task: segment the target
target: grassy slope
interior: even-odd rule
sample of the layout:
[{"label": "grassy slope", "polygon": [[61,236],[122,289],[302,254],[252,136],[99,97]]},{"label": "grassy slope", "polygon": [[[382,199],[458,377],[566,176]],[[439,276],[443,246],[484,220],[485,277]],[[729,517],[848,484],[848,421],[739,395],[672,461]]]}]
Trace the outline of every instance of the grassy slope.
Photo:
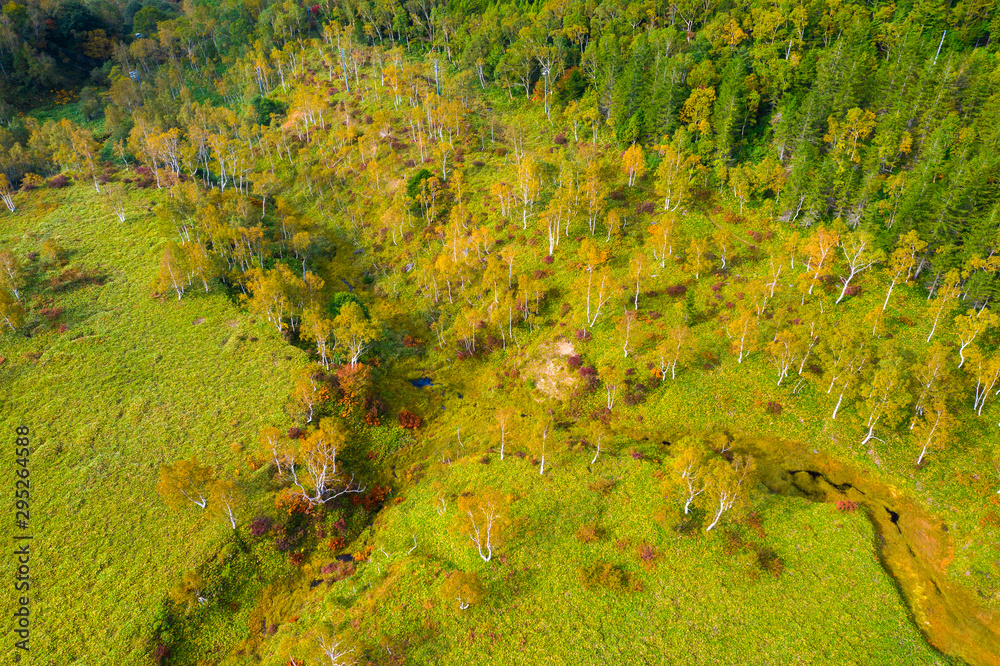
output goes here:
[{"label": "grassy slope", "polygon": [[[321,628],[374,645],[385,642],[422,662],[476,660],[488,651],[496,661],[587,661],[597,640],[606,642],[609,661],[630,660],[628,649],[710,660],[750,642],[757,660],[941,662],[908,621],[906,610],[875,558],[872,529],[862,517],[790,499],[758,499],[766,538],[787,565],[782,578],[758,577],[745,552],[727,556],[721,537],[680,539],[656,521],[665,504],[654,490],[649,466],[624,457],[601,459],[593,472],[624,479],[607,499],[587,490],[589,452],[554,454],[545,479],[521,460],[436,468],[367,537],[394,555],[387,561],[380,552],[349,581],[293,595],[300,621],[284,625],[268,645],[269,663],[286,663],[289,648],[315,641],[302,635]],[[150,372],[166,383],[186,358],[196,359],[192,381],[179,380],[170,389],[187,398],[165,414],[157,414],[157,400],[133,388],[121,406],[95,388],[79,410],[103,408],[85,420],[66,422],[77,388],[42,406],[65,445],[60,459],[41,446],[35,466],[64,486],[78,487],[124,463],[90,457],[91,444],[118,440],[133,453],[128,463],[147,475],[133,490],[142,501],[126,503],[106,490],[104,504],[149,514],[140,532],[149,536],[141,555],[129,562],[110,560],[111,572],[132,577],[119,585],[148,611],[183,568],[203,560],[224,529],[214,524],[185,541],[187,552],[161,546],[195,527],[192,511],[175,521],[151,491],[157,465],[174,457],[160,441],[213,446],[212,460],[236,462],[227,442],[250,440],[261,423],[279,421],[282,401],[252,381],[265,365],[282,396],[289,367],[271,368],[269,361],[299,354],[257,326],[258,343],[228,339],[224,319],[244,321],[220,295],[153,302],[147,288],[156,267],[158,233],[136,232],[142,242],[124,248],[113,239],[95,238],[94,260],[129,272],[106,286],[85,288],[67,299],[71,330],[57,339],[72,352],[52,349],[32,368],[21,356],[51,338],[22,341],[0,372],[16,378],[9,395],[39,412],[31,378],[46,370],[55,381],[76,387],[127,381],[129,363],[151,393]],[[825,396],[808,389],[792,398],[791,387],[773,388],[774,374],[759,353],[740,365],[726,352],[715,321],[697,329],[697,347],[717,352],[723,361],[717,370],[684,369],[676,383],[657,390],[643,406],[616,406],[620,449],[627,450],[638,432],[675,431],[679,423],[703,432],[720,428],[792,439],[868,467],[934,506],[958,532],[959,551],[948,567],[953,577],[987,559],[993,532],[975,529],[984,489],[951,470],[979,468],[991,449],[982,421],[976,421],[938,464],[914,471],[909,443],[895,436],[875,449],[879,460],[851,443],[861,439],[849,407],[834,428],[820,420],[830,409]],[[475,434],[473,451],[493,444],[489,416],[468,408],[468,400],[492,398],[475,389],[501,365],[504,355],[443,370],[448,352],[432,352],[427,359],[395,366],[415,377],[429,367],[449,386],[444,403],[392,380],[392,404],[408,404],[428,417],[440,414],[405,460],[420,459],[416,451],[454,450],[454,428]],[[440,519],[430,506],[438,484],[450,493],[490,485],[518,495],[511,511],[518,525],[504,548],[509,563],[483,565],[457,534],[452,514]],[[534,336],[518,333],[522,343],[545,341],[579,326],[581,299],[573,293],[575,242],[563,239],[551,267],[539,262],[547,247],[543,229],[534,248],[519,263],[518,272],[554,268],[549,284],[561,294],[546,308],[547,329]],[[143,613],[103,590],[87,618],[73,620],[83,629],[132,623],[111,646],[117,655],[127,650]],[[577,568],[598,558],[619,562],[642,581],[646,591],[618,594],[583,591]],[[437,596],[444,573],[455,568],[480,572],[489,590],[482,605],[460,616]],[[588,364],[621,352],[609,313],[594,330],[594,341],[578,346]],[[372,304],[387,321],[416,320],[413,305],[428,303],[405,286],[403,299]],[[47,211],[40,228],[61,236],[68,247],[85,246],[84,236],[70,231],[70,210]],[[481,155],[488,167],[470,174],[470,189],[484,190],[511,168],[494,156]],[[577,526],[599,515],[606,534],[598,544],[583,545],[572,536]],[[68,343],[74,327],[84,320],[115,345]],[[121,524],[105,538],[112,549],[130,541],[135,514],[114,515]],[[634,551],[639,543],[649,543],[662,552],[654,574],[642,568]],[[95,541],[62,516],[61,543]],[[163,566],[159,581],[147,582],[139,564],[156,552]],[[672,266],[642,288],[658,289],[687,279]],[[901,311],[920,323],[922,302],[898,290]],[[878,294],[875,287],[841,307],[859,316]],[[103,581],[107,569],[64,588],[75,596]],[[224,402],[240,411],[243,400],[271,406],[242,419],[227,412]],[[668,312],[679,301],[661,296],[643,301],[642,308]],[[621,258],[638,246],[632,225],[618,250]],[[696,288],[699,306],[708,299],[713,278],[704,276]],[[74,645],[70,618],[58,624],[63,647]],[[67,196],[81,208],[94,194],[76,187]],[[763,406],[773,398],[786,408],[780,417],[765,416]],[[602,405],[599,392],[583,401],[584,415]],[[35,211],[19,212],[20,224],[36,230]],[[422,544],[409,559],[402,556],[414,533]],[[429,342],[432,333],[408,321],[409,331]],[[107,517],[88,495],[95,525]],[[119,414],[128,425],[112,426],[101,413]],[[709,231],[707,223],[688,217],[689,230]],[[169,333],[172,351],[152,348]],[[39,239],[18,242],[23,251],[38,248]],[[95,224],[118,229],[101,211]],[[557,315],[562,299],[572,303],[569,315]],[[65,452],[75,451],[73,462],[94,468],[69,467]],[[631,191],[629,205],[652,195]],[[326,553],[314,557],[313,568],[329,561]],[[95,302],[87,295],[119,289]],[[496,644],[481,636],[499,628]],[[46,500],[73,506],[74,497]],[[222,361],[200,363],[209,352]],[[199,327],[189,325],[199,315],[207,318]],[[133,312],[135,326],[121,326]],[[905,335],[917,340],[919,325]],[[586,233],[579,222],[572,236]],[[316,572],[306,567],[303,583]]]},{"label": "grassy slope", "polygon": [[[216,466],[232,470],[245,456],[230,448],[233,443],[256,446],[257,431],[265,423],[281,423],[293,369],[303,356],[265,327],[248,321],[221,292],[193,293],[182,301],[150,298],[163,235],[146,210],[160,195],[153,190],[135,192],[128,222],[121,226],[93,190],[78,186],[62,191],[39,191],[23,199],[16,215],[4,217],[1,244],[14,247],[22,258],[51,236],[69,250],[69,267],[100,267],[108,279],[104,286],[88,285],[54,295],[41,279],[59,272],[32,265],[41,272],[27,297],[53,297],[51,305],[66,309],[58,321],[69,327],[61,334],[44,322],[30,339],[0,335],[0,356],[7,357],[0,369],[0,432],[10,433],[21,423],[32,430],[33,532],[39,552],[33,561],[35,626],[32,647],[37,664],[93,663],[97,654],[142,664],[140,638],[153,610],[181,572],[208,557],[228,528],[192,507],[178,514],[167,508],[153,490],[161,463],[197,453]],[[0,613],[9,614],[9,595],[1,595]],[[10,521],[3,520],[4,541],[10,533]],[[247,504],[256,504],[262,496],[251,493]],[[31,352],[41,354],[36,363],[25,356]]]},{"label": "grassy slope", "polygon": [[[711,661],[769,663],[947,663],[928,646],[908,617],[905,605],[876,560],[873,528],[861,514],[839,514],[833,506],[786,498],[759,497],[756,503],[766,536],[744,533],[744,538],[769,545],[779,553],[786,567],[780,578],[761,572],[748,551],[726,552],[726,539],[719,534],[680,536],[663,523],[665,502],[653,473],[661,465],[626,455],[606,455],[590,468],[588,452],[554,454],[544,478],[528,460],[511,456],[483,465],[471,456],[447,467],[437,462],[401,504],[386,511],[368,542],[376,547],[371,559],[354,577],[310,593],[297,622],[284,625],[275,637],[265,664],[285,664],[290,650],[307,655],[314,632],[339,633],[369,647],[369,654],[378,664],[389,659],[382,645],[405,657],[405,663],[663,663],[668,660],[703,663]],[[511,494],[510,526],[494,560],[484,564],[459,531],[455,495],[488,487]],[[580,568],[598,560],[618,564],[642,584],[643,591],[590,590],[581,585]],[[477,572],[486,590],[481,604],[460,612],[454,599],[440,596],[447,574],[456,570]],[[587,545],[574,536],[582,525],[596,523],[602,537]],[[658,553],[653,569],[646,569],[636,553],[640,544],[651,544]],[[606,496],[588,488],[594,480],[621,479]],[[447,496],[448,511],[441,517],[434,509],[437,493]],[[413,534],[418,538],[418,548],[409,555]]]},{"label": "grassy slope", "polygon": [[[743,629],[729,635],[761,648],[761,660],[780,660],[792,654],[801,661],[942,661],[916,633],[903,603],[875,559],[871,526],[858,516],[840,516],[830,507],[810,506],[789,498],[760,502],[769,542],[789,566],[781,579],[741,583],[726,579],[730,558],[719,558],[720,544],[707,539],[705,546],[673,543],[673,537],[651,525],[660,508],[648,507],[632,516],[646,540],[668,553],[664,560],[700,582],[687,587],[708,599],[726,599],[725,588],[748,599]],[[989,583],[988,558],[996,533],[979,522],[984,504],[992,496],[983,480],[955,470],[982,469],[993,453],[988,431],[998,409],[994,403],[983,419],[965,419],[957,440],[945,454],[935,454],[929,467],[917,471],[911,466],[916,454],[905,432],[863,448],[856,445],[864,432],[850,404],[835,424],[825,420],[833,406],[828,397],[810,387],[793,397],[794,380],[774,388],[775,374],[760,351],[740,365],[729,352],[716,319],[697,327],[694,347],[722,358],[720,367],[706,372],[698,360],[639,407],[616,406],[620,448],[634,444],[630,436],[688,428],[706,433],[719,430],[788,439],[851,461],[928,503],[957,532],[954,559],[940,565],[968,585],[970,568],[977,586]],[[438,559],[433,566],[417,555],[387,580],[384,557],[376,550],[373,563],[322,602],[323,591],[310,592],[298,625],[285,627],[270,650],[275,664],[306,634],[319,628],[373,644],[380,635],[401,646],[401,636],[410,636],[410,652],[428,662],[452,658],[420,634],[436,622],[444,622],[432,640],[468,657],[487,649],[488,642],[463,643],[454,637],[485,621],[520,627],[523,617],[495,599],[461,621],[439,608],[425,613],[414,608],[440,588]],[[570,534],[550,535],[561,523],[552,520],[536,533],[540,543],[515,539],[508,552],[520,562],[553,566],[554,573],[532,577],[519,608],[537,606],[548,627],[564,626],[571,617],[556,599],[580,592],[574,569],[603,549],[612,553],[610,536],[585,559]],[[576,242],[563,238],[552,267],[540,262],[548,246],[543,231],[522,233],[518,223],[507,228],[523,251],[516,273],[551,268],[556,272],[546,283],[557,299],[545,308],[546,330],[540,334],[517,333],[523,345],[570,335],[581,322],[582,297],[574,295]],[[436,521],[426,480],[407,492],[407,500],[368,541],[395,553],[408,549],[412,532],[432,543],[430,558],[446,557],[446,565],[481,571],[497,592],[506,589],[492,565],[484,566],[462,546],[437,546],[445,528],[427,531]],[[455,426],[482,436],[474,451],[495,444],[490,415],[467,409],[472,388],[503,366],[504,355],[499,352],[488,362],[434,377],[449,385],[448,414],[420,437],[420,448],[437,456],[455,448]],[[702,607],[687,605],[688,618],[668,624],[660,615],[658,650],[687,650],[691,640],[709,655],[711,640],[695,638],[711,627],[724,632],[734,608],[727,601]],[[575,454],[568,477],[544,485],[530,510],[522,499],[514,513],[524,517],[581,510],[566,500],[573,486],[586,485],[581,470],[590,454]],[[919,351],[925,302],[905,288],[896,291],[892,314],[899,322],[907,315],[918,325],[896,324],[895,335]],[[504,159],[471,150],[465,159],[486,161],[486,167],[467,170],[468,190],[475,193],[473,211],[494,180],[513,177]],[[575,343],[588,364],[622,353],[610,308],[588,344]],[[565,641],[526,637],[531,650],[546,651],[557,662],[589,657],[590,639],[576,643],[571,630]],[[866,292],[840,306],[846,316],[860,318],[882,295],[871,274],[860,279]],[[614,270],[623,275],[628,256],[642,247],[634,220],[618,247]],[[672,264],[643,283],[643,292],[689,280]],[[635,612],[604,635],[630,635],[651,600],[643,597]],[[663,296],[642,299],[641,309],[668,313],[684,301]],[[442,369],[452,352],[440,352],[406,370],[415,377],[426,368]],[[664,563],[649,590],[663,584],[683,596],[678,578]],[[706,274],[694,288],[698,311],[703,310],[715,278]],[[425,417],[437,417],[442,401],[435,397],[412,398]],[[714,228],[698,215],[687,215],[685,232],[707,234]],[[640,377],[646,374],[639,327],[631,355]],[[655,198],[646,184],[629,193],[629,204]],[[577,410],[585,415],[603,404],[601,389]],[[379,622],[342,624],[363,617],[365,607],[378,608]],[[779,252],[787,231],[775,226],[776,238],[763,246]],[[766,415],[764,408],[771,399],[784,405],[782,416]],[[532,142],[545,144],[560,128],[543,128]],[[482,468],[466,478],[476,487],[488,482]],[[400,303],[428,302],[406,288]],[[402,308],[385,302],[382,315],[386,320]],[[562,300],[572,304],[569,315],[557,315]],[[639,571],[634,551],[621,557]],[[501,661],[520,661],[522,653],[510,651]],[[432,333],[417,327],[413,333],[432,342]],[[420,570],[424,581],[406,582],[409,574]],[[465,392],[466,404],[454,399],[455,392]],[[737,262],[736,274],[748,269],[745,262]],[[707,554],[701,570],[692,562]],[[578,222],[573,237],[587,233]],[[558,565],[565,552],[573,564]],[[352,592],[372,584],[363,597]],[[513,485],[511,492],[526,493],[523,486]],[[411,508],[414,496],[425,506]],[[763,639],[772,630],[781,638]],[[741,238],[748,229],[732,228]],[[524,355],[539,355],[533,346]],[[938,337],[951,336],[947,326]],[[768,614],[782,619],[772,624]]]}]

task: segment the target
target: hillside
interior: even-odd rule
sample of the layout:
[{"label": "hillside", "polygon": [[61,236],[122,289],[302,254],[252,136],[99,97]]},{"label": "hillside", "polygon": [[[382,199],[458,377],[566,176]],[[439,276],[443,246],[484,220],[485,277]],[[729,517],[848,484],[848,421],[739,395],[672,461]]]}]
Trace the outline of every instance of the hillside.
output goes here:
[{"label": "hillside", "polygon": [[[977,6],[546,4],[348,4],[341,7],[230,3],[133,9],[145,32],[113,36],[94,92],[45,108],[0,108],[0,192],[6,205],[0,235],[0,383],[6,428],[29,427],[37,585],[32,655],[52,664],[103,659],[166,664],[704,662],[1000,663],[1000,491],[1000,321],[992,306],[1000,285],[996,10]],[[9,19],[28,48],[52,48]],[[95,657],[89,637],[103,633],[106,653]],[[23,67],[3,85],[29,86]]]},{"label": "hillside", "polygon": [[[4,432],[25,424],[31,429],[32,528],[38,555],[31,570],[38,586],[32,653],[38,664],[95,663],[94,641],[99,639],[107,657],[141,663],[148,653],[147,635],[159,602],[185,569],[197,566],[214,552],[225,535],[222,524],[195,514],[170,510],[155,494],[158,470],[164,462],[195,453],[238,475],[245,457],[240,446],[256,437],[261,425],[280,416],[291,391],[290,373],[303,362],[302,354],[267,335],[218,292],[182,301],[151,298],[150,284],[163,238],[146,209],[160,197],[155,193],[133,198],[125,225],[107,214],[92,191],[77,188],[37,193],[18,214],[4,219],[3,244],[23,254],[39,254],[26,268],[27,288],[37,303],[31,338],[4,336],[0,341]],[[43,243],[51,240],[63,247],[62,258],[50,263],[39,253]],[[3,595],[3,613],[11,612],[15,595]],[[250,493],[247,506],[260,505],[264,493]],[[13,657],[12,643],[6,643],[3,653]],[[5,522],[5,540],[14,533]]]}]

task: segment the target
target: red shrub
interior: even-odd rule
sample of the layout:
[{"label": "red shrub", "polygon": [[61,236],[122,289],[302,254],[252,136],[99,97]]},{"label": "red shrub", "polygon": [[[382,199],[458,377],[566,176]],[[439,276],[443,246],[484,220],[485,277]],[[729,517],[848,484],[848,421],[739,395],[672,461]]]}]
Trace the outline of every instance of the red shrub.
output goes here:
[{"label": "red shrub", "polygon": [[675,284],[677,285],[672,285],[666,288],[665,293],[669,296],[673,297],[677,297],[682,296],[686,294],[687,289],[686,285],[680,284]]},{"label": "red shrub", "polygon": [[40,315],[45,318],[52,322],[56,319],[63,313],[64,309],[60,307],[53,307],[49,308],[44,308],[39,311]]},{"label": "red shrub", "polygon": [[272,522],[271,518],[265,515],[261,515],[253,520],[250,525],[250,534],[255,538],[259,538],[265,535],[272,528]]},{"label": "red shrub", "polygon": [[326,575],[332,575],[331,582],[336,582],[347,578],[353,574],[355,570],[355,564],[350,561],[338,561],[325,565],[320,571]]},{"label": "red shrub", "polygon": [[422,418],[418,415],[404,408],[398,415],[400,425],[404,428],[412,430],[422,426]]},{"label": "red shrub", "polygon": [[384,501],[391,490],[389,486],[373,486],[368,492],[361,495],[355,494],[351,496],[352,503],[356,506],[362,506],[368,511],[376,511]]}]

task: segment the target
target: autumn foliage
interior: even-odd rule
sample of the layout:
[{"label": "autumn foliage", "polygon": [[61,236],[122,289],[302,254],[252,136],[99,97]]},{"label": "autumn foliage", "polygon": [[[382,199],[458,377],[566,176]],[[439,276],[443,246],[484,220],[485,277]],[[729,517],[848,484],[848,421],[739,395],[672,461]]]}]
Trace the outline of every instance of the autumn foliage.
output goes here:
[{"label": "autumn foliage", "polygon": [[422,418],[418,415],[406,409],[404,409],[400,412],[398,417],[400,425],[404,428],[412,430],[416,429],[422,426],[423,422]]}]

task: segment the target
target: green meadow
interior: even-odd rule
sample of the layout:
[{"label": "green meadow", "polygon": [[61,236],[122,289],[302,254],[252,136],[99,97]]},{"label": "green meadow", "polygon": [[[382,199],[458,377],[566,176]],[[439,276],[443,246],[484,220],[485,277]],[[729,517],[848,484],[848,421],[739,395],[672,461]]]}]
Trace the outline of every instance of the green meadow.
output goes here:
[{"label": "green meadow", "polygon": [[[147,663],[149,627],[162,600],[184,571],[214,555],[230,526],[192,506],[177,512],[167,507],[154,490],[160,465],[192,454],[230,474],[243,474],[244,446],[256,446],[260,426],[282,421],[293,371],[303,363],[303,354],[280,339],[273,330],[249,320],[219,289],[185,298],[152,298],[154,277],[162,244],[167,238],[147,210],[163,196],[154,189],[135,193],[130,200],[127,221],[122,225],[91,188],[36,191],[15,214],[3,217],[0,242],[25,257],[51,238],[64,248],[66,265],[47,265],[42,256],[25,263],[29,278],[26,292],[34,304],[29,320],[30,337],[0,336],[0,425],[12,447],[15,427],[23,424],[31,430],[32,631],[30,664]],[[69,270],[84,277],[54,288],[51,281]],[[0,613],[10,618],[12,598],[4,593]],[[7,543],[14,525],[5,517],[2,532]],[[250,491],[247,512],[264,497]],[[1,654],[14,656],[13,641],[5,640]]]},{"label": "green meadow", "polygon": [[[638,663],[854,663],[933,664],[951,663],[928,645],[912,622],[900,594],[877,560],[877,538],[863,513],[839,513],[833,505],[786,497],[758,496],[753,504],[754,527],[732,526],[707,534],[697,528],[684,534],[675,528],[671,503],[658,490],[659,459],[611,452],[589,466],[590,453],[560,451],[544,474],[513,446],[501,462],[495,453],[433,464],[399,504],[386,509],[365,541],[374,551],[353,577],[300,592],[300,601],[288,610],[295,621],[282,625],[263,654],[263,664],[286,664],[288,654],[313,655],[318,636],[364,637],[357,648],[375,663]],[[464,517],[457,505],[463,493],[478,493],[487,488],[508,497],[508,518],[492,560],[484,563],[460,530]],[[475,573],[481,586],[478,599],[464,610],[449,590],[449,579],[460,572]],[[330,579],[318,571],[332,556],[319,552],[303,572],[303,580]],[[762,568],[758,552],[772,553],[782,561],[780,573]],[[596,563],[610,567],[611,573],[586,574]]]}]

